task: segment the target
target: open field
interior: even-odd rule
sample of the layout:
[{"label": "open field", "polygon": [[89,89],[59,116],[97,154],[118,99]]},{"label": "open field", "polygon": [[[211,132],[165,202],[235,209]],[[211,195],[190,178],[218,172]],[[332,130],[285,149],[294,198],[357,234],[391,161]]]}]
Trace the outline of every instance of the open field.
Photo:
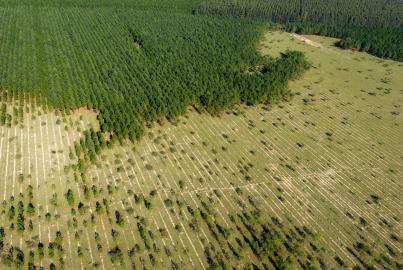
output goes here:
[{"label": "open field", "polygon": [[[403,254],[402,216],[403,154],[403,64],[376,58],[363,53],[342,50],[332,47],[333,39],[313,36],[305,37],[322,45],[315,48],[285,33],[269,32],[260,46],[262,53],[277,56],[289,48],[305,52],[313,67],[300,80],[290,83],[295,96],[289,101],[271,106],[239,107],[215,117],[190,111],[176,122],[150,128],[140,142],[106,149],[97,158],[98,166],[92,166],[82,177],[70,166],[77,161],[70,151],[86,129],[98,129],[96,114],[83,111],[69,116],[61,116],[51,112],[26,111],[20,125],[0,126],[0,195],[3,199],[1,221],[6,235],[2,237],[2,261],[6,264],[11,245],[24,252],[24,265],[29,262],[49,268],[52,263],[59,269],[110,269],[131,268],[216,269],[225,264],[240,269],[256,267],[273,269],[287,264],[292,268],[335,268],[359,266],[363,268],[394,269],[402,266]],[[17,226],[19,213],[24,213],[23,230]],[[73,202],[66,199],[68,190],[73,194]],[[27,209],[30,201],[35,211]]]}]

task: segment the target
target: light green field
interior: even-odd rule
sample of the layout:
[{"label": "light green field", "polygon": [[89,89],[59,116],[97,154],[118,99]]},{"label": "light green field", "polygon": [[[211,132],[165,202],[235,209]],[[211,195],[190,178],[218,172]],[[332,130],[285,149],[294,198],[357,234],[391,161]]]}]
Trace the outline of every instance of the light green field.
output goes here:
[{"label": "light green field", "polygon": [[[295,96],[289,101],[270,106],[240,107],[216,117],[191,111],[176,122],[153,127],[142,141],[104,151],[98,158],[98,166],[91,167],[83,179],[64,167],[75,162],[69,158],[69,151],[84,129],[97,127],[95,114],[84,112],[64,117],[51,114],[25,113],[23,126],[0,127],[0,195],[3,199],[1,222],[5,230],[3,258],[11,245],[24,250],[26,266],[30,259],[29,250],[34,251],[34,263],[48,268],[52,261],[59,270],[62,257],[65,269],[90,269],[153,268],[214,269],[214,262],[224,261],[237,269],[252,267],[273,269],[277,256],[259,258],[253,249],[256,236],[263,232],[278,232],[280,241],[276,249],[278,257],[286,258],[292,252],[293,268],[350,268],[354,266],[393,269],[402,261],[403,118],[403,64],[379,59],[360,52],[344,51],[332,47],[332,39],[308,36],[311,40],[323,44],[321,48],[313,47],[284,33],[269,32],[262,43],[262,53],[276,55],[288,49],[303,50],[313,67],[299,80],[290,84]],[[14,205],[17,211],[19,201],[29,203],[28,184],[33,187],[34,216],[25,215],[25,230],[22,234],[11,228],[16,219],[8,219],[9,206]],[[50,256],[46,247],[43,259],[38,256],[37,247],[39,240],[47,247],[54,239],[58,229],[63,234],[62,250]],[[123,264],[113,263],[108,251],[118,245],[123,255]],[[69,188],[74,192],[76,213],[72,213],[64,195]],[[121,226],[116,224],[115,211],[120,212],[125,223]],[[80,214],[77,208],[79,201],[90,207]],[[97,201],[103,206],[103,214],[96,213]],[[29,230],[28,219],[32,219],[33,229]],[[112,230],[118,231],[119,236],[113,237]],[[85,194],[85,186],[92,190]],[[144,198],[136,202],[135,196]]]}]

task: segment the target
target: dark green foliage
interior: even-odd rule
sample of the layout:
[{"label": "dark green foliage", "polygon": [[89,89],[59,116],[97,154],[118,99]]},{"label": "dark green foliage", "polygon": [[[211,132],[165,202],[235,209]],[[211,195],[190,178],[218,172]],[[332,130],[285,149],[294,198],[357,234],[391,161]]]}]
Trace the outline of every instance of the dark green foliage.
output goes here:
[{"label": "dark green foliage", "polygon": [[42,259],[44,256],[44,244],[40,242],[39,241],[37,248],[37,253],[39,258]]},{"label": "dark green foliage", "polygon": [[115,213],[116,222],[119,226],[123,226],[125,222],[124,221],[123,217],[120,213],[120,212],[116,210]]},{"label": "dark green foliage", "polygon": [[111,261],[114,265],[116,263],[123,264],[123,261],[124,257],[122,252],[118,246],[115,246],[114,248],[108,251],[108,253],[110,256]]},{"label": "dark green foliage", "polygon": [[96,204],[96,210],[97,214],[101,214],[105,211],[104,210],[101,204],[97,201]]},{"label": "dark green foliage", "polygon": [[97,187],[98,186],[92,185],[91,189],[94,197],[96,197],[98,195],[99,191]]},{"label": "dark green foliage", "polygon": [[28,214],[32,216],[35,212],[35,208],[33,204],[31,203],[33,202],[29,202],[27,206],[27,210],[26,211]]},{"label": "dark green foliage", "polygon": [[88,206],[85,205],[81,202],[80,201],[77,207],[80,214],[82,215],[87,211],[88,207]]},{"label": "dark green foliage", "polygon": [[24,265],[25,257],[23,251],[17,247],[11,246],[8,251],[7,253],[2,254],[2,261],[6,266],[11,267],[14,269],[22,269],[22,268]]},{"label": "dark green foliage", "polygon": [[50,258],[54,257],[55,249],[54,244],[53,242],[49,242],[48,247],[48,255]]},{"label": "dark green foliage", "polygon": [[[287,93],[286,86],[289,79],[295,76],[294,72],[306,66],[302,55],[289,52],[278,60],[263,58],[256,50],[256,44],[261,34],[263,23],[252,20],[210,18],[192,15],[191,8],[195,1],[172,0],[130,1],[50,1],[26,0],[19,2],[3,0],[0,4],[3,25],[0,29],[0,36],[9,42],[3,46],[0,62],[1,67],[20,66],[17,77],[7,67],[0,78],[0,87],[12,86],[11,90],[3,93],[15,98],[22,97],[21,92],[37,98],[35,103],[68,112],[81,106],[97,110],[101,129],[98,133],[92,130],[86,131],[79,144],[74,147],[79,158],[79,170],[85,170],[88,162],[96,163],[96,154],[104,147],[127,138],[135,140],[142,136],[144,124],[167,117],[171,119],[183,113],[188,106],[214,113],[240,102],[254,103],[278,98]],[[263,66],[265,70],[255,70],[255,66]],[[4,25],[12,19],[13,25]],[[20,32],[13,28],[18,25]],[[19,36],[27,37],[20,40]]]},{"label": "dark green foliage", "polygon": [[325,23],[317,23],[303,22],[299,23],[290,23],[286,25],[286,31],[294,31],[305,34],[313,34],[334,37],[342,39],[335,44],[338,46],[345,49],[354,49],[367,52],[374,55],[384,58],[389,58],[401,61],[403,61],[403,29],[389,28],[369,27],[338,25],[332,25]]},{"label": "dark green foliage", "polygon": [[139,195],[135,194],[134,196],[134,200],[136,204],[142,204],[144,200],[144,197],[141,195]]},{"label": "dark green foliage", "polygon": [[137,244],[136,244],[130,249],[129,249],[127,253],[130,258],[132,258],[135,254],[140,252],[140,246]]},{"label": "dark green foliage", "polygon": [[[230,269],[222,255],[214,249],[215,248],[211,245],[210,247],[206,247],[204,251],[204,255],[206,256],[209,266],[208,270],[216,270],[220,269],[225,270]],[[209,249],[211,248],[212,250]]]},{"label": "dark green foliage", "polygon": [[74,204],[74,195],[71,189],[70,189],[66,192],[65,196],[67,201],[70,206],[73,206]]},{"label": "dark green foliage", "polygon": [[91,195],[90,189],[89,189],[87,185],[84,185],[83,190],[84,195],[87,200],[89,200]]},{"label": "dark green foliage", "polygon": [[378,195],[371,194],[373,195],[370,195],[372,202],[376,204],[379,204],[381,199],[380,198]]},{"label": "dark green foliage", "polygon": [[401,1],[382,0],[380,1],[370,0],[289,0],[285,1],[281,0],[208,0],[197,6],[195,12],[202,14],[242,17],[254,17],[269,20],[273,22],[285,24],[286,30],[306,34],[316,34],[334,37],[342,39],[336,44],[340,47],[361,50],[382,57],[403,61],[403,5]]},{"label": "dark green foliage", "polygon": [[146,248],[146,249],[150,249],[151,247],[151,242],[149,238],[147,236],[147,232],[145,227],[144,224],[138,223],[137,224],[138,230],[140,235],[144,242],[144,244]]},{"label": "dark green foliage", "polygon": [[167,198],[164,202],[167,207],[172,207],[173,205],[173,204],[172,200],[168,198],[168,200]]},{"label": "dark green foliage", "polygon": [[25,219],[22,213],[19,213],[17,217],[16,228],[17,226],[17,231],[19,232],[23,232],[25,229]]},{"label": "dark green foliage", "polygon": [[118,239],[120,235],[120,233],[116,230],[112,229],[111,232],[112,237],[115,241],[118,240]]},{"label": "dark green foliage", "polygon": [[14,218],[15,214],[15,207],[12,205],[11,205],[8,211],[7,215],[10,220],[12,220]]},{"label": "dark green foliage", "polygon": [[5,236],[5,232],[4,227],[0,227],[0,240],[3,240]]},{"label": "dark green foliage", "polygon": [[[35,255],[33,251],[31,250],[30,252],[29,250],[28,263],[32,263],[33,265],[34,261]],[[31,269],[30,267],[29,269]]]},{"label": "dark green foliage", "polygon": [[6,103],[2,103],[0,109],[0,125],[5,125],[7,116],[7,105]]},{"label": "dark green foliage", "polygon": [[19,201],[18,204],[18,211],[19,213],[23,213],[24,211],[24,203],[21,201]]},{"label": "dark green foliage", "polygon": [[152,200],[151,202],[151,198],[149,199],[145,199],[144,202],[145,206],[148,210],[152,210],[154,206],[153,205]]},{"label": "dark green foliage", "polygon": [[196,11],[202,13],[222,16],[251,17],[257,17],[283,23],[303,21],[316,22],[327,22],[333,24],[345,24],[367,26],[390,27],[403,27],[403,2],[386,0],[289,0],[206,0],[196,7]]},{"label": "dark green foliage", "polygon": [[33,229],[33,224],[32,220],[29,220],[28,227],[28,228],[31,232]]},{"label": "dark green foliage", "polygon": [[33,197],[33,188],[30,184],[27,189],[28,193],[28,196],[32,201]]},{"label": "dark green foliage", "polygon": [[357,258],[364,267],[366,269],[376,269],[377,267],[374,262],[380,263],[386,269],[402,269],[403,265],[396,257],[392,255],[387,253],[381,252],[373,248],[375,246],[362,242],[355,242],[351,247],[347,247],[347,251]]},{"label": "dark green foliage", "polygon": [[56,245],[60,245],[61,246],[63,241],[63,237],[61,232],[59,230],[58,232],[57,230],[56,235],[54,242]]},{"label": "dark green foliage", "polygon": [[77,248],[77,254],[79,258],[80,256],[80,258],[84,256],[82,255],[84,255],[81,247],[79,245]]},{"label": "dark green foliage", "polygon": [[[102,132],[95,132],[91,127],[91,129],[84,131],[84,136],[81,138],[79,143],[75,142],[75,148],[76,154],[79,159],[79,163],[78,165],[81,172],[85,170],[86,166],[86,162],[90,162],[95,165],[96,161],[96,155],[100,153],[101,149],[105,148],[106,146],[103,136]],[[84,190],[84,193],[87,199],[89,195],[89,191],[88,187],[84,187],[88,190]]]}]

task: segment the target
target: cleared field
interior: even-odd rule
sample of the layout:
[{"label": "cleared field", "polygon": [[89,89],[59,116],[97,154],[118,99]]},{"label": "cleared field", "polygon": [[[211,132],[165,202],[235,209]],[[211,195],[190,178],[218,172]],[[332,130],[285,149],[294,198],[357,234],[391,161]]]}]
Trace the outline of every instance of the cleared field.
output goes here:
[{"label": "cleared field", "polygon": [[[302,79],[290,84],[295,95],[290,101],[271,106],[239,107],[215,117],[190,111],[176,122],[150,128],[148,135],[138,143],[114,147],[98,155],[98,164],[81,176],[70,166],[77,161],[70,153],[85,129],[98,128],[95,114],[84,111],[71,116],[59,116],[53,113],[26,112],[20,124],[0,128],[0,193],[3,197],[1,221],[4,229],[2,259],[7,266],[11,246],[20,248],[24,255],[24,264],[31,262],[38,266],[73,269],[165,268],[203,269],[224,267],[247,268],[331,268],[352,267],[390,269],[401,267],[403,242],[402,228],[403,142],[403,64],[379,59],[362,53],[338,50],[332,46],[333,39],[310,36],[306,38],[322,45],[316,48],[285,33],[271,32],[266,35],[261,48],[263,54],[277,55],[287,49],[303,50],[313,66]],[[13,249],[11,264],[18,268],[17,249]],[[19,213],[24,213],[24,230],[20,228]],[[30,201],[35,211],[29,208]]]}]

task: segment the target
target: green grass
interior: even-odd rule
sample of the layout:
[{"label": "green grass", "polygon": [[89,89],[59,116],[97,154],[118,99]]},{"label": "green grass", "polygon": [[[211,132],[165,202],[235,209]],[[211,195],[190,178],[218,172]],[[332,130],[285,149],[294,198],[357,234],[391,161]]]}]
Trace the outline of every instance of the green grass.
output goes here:
[{"label": "green grass", "polygon": [[[133,262],[137,267],[161,268],[208,269],[207,253],[214,258],[213,263],[225,261],[227,265],[242,269],[252,263],[261,268],[272,263],[267,257],[259,258],[244,239],[252,239],[251,231],[259,236],[263,225],[279,233],[280,238],[292,246],[297,242],[304,244],[292,252],[286,251],[284,245],[274,246],[281,255],[293,254],[305,259],[309,255],[320,258],[327,268],[340,268],[341,261],[346,267],[372,265],[378,268],[396,269],[385,258],[397,262],[401,261],[402,239],[402,172],[403,122],[401,105],[403,98],[403,69],[401,63],[383,60],[361,53],[333,48],[333,39],[311,36],[307,37],[322,44],[324,48],[315,48],[293,38],[288,33],[268,32],[261,44],[261,53],[276,56],[288,48],[304,51],[313,66],[302,79],[290,83],[294,98],[276,105],[240,106],[215,117],[190,111],[176,122],[152,126],[141,141],[135,144],[130,143],[104,151],[98,158],[98,165],[90,168],[83,177],[75,178],[72,170],[65,172],[64,167],[77,162],[69,158],[70,148],[86,128],[98,128],[95,114],[84,112],[65,117],[51,113],[26,112],[21,126],[1,127],[0,149],[0,193],[8,202],[2,206],[2,224],[6,233],[2,255],[6,254],[10,245],[22,247],[27,265],[29,252],[40,240],[47,247],[49,241],[53,241],[57,230],[62,231],[64,252],[51,258],[45,248],[45,256],[42,260],[35,254],[35,264],[47,267],[53,261],[59,270],[59,256],[65,259],[65,269],[93,268],[108,269],[130,268]],[[29,232],[27,213],[24,234],[11,230],[7,214],[11,203],[17,208],[20,191],[24,196],[24,205],[29,203],[27,187],[30,183],[33,187],[33,201],[37,214],[32,216],[34,228]],[[117,244],[123,252],[124,267],[112,263],[108,254]],[[192,212],[197,209],[210,213],[207,221],[196,215],[200,229],[195,231],[189,224],[193,220]],[[76,214],[72,214],[64,195],[70,188],[74,194]],[[96,203],[104,199],[108,202],[110,212],[96,213]],[[96,186],[99,194],[86,199],[83,190],[84,186]],[[80,201],[91,208],[80,215],[77,206]],[[122,226],[116,224],[116,209],[125,220]],[[136,243],[140,248],[129,257],[128,252]],[[73,123],[65,132],[63,119]],[[53,194],[57,194],[57,207],[51,204]],[[115,240],[111,233],[112,228],[121,235]],[[141,235],[137,223],[143,224],[145,231]],[[306,259],[307,264],[317,265],[318,261]],[[315,233],[308,237],[302,227]],[[83,253],[82,258],[76,254],[79,245]],[[134,195],[145,197],[135,203]],[[150,254],[158,261],[154,267]],[[51,213],[50,222],[44,215]],[[77,221],[77,228],[73,224],[73,216]],[[272,217],[281,220],[280,226]],[[24,181],[18,181],[22,172]],[[226,228],[221,234],[218,227]]]}]

